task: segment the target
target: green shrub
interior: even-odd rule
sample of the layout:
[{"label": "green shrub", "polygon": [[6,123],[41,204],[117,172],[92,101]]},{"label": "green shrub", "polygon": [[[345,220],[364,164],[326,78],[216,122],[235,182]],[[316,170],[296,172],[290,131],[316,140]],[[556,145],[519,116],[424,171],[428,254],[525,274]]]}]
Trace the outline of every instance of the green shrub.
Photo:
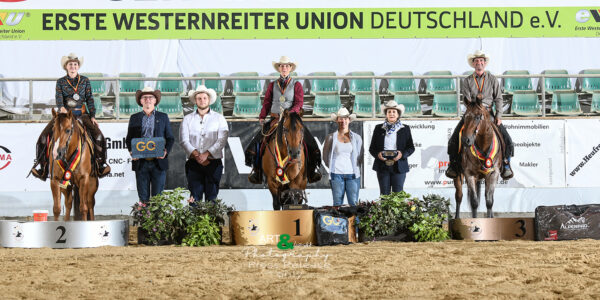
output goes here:
[{"label": "green shrub", "polygon": [[441,241],[449,239],[449,234],[447,230],[443,229],[442,224],[444,219],[438,215],[432,215],[425,213],[423,217],[419,222],[413,224],[409,229],[413,234],[415,241],[419,242],[432,241]]},{"label": "green shrub", "polygon": [[186,228],[187,233],[182,242],[182,246],[203,246],[216,245],[220,243],[221,237],[220,233],[220,229],[216,222],[209,214],[205,214],[196,218],[196,223],[191,225]]}]

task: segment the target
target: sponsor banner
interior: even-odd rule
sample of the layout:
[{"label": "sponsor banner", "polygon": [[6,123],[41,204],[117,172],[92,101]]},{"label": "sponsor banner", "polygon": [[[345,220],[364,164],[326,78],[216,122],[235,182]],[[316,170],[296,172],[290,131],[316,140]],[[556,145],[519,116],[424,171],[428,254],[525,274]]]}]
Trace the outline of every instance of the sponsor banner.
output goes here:
[{"label": "sponsor banner", "polygon": [[600,132],[600,119],[568,119],[565,124],[566,140],[566,186],[571,187],[596,187],[600,186],[600,181],[597,174],[600,169],[600,135],[597,134]]},{"label": "sponsor banner", "polygon": [[[512,137],[515,144],[515,156],[512,160],[512,165],[515,176],[509,181],[500,180],[497,187],[564,187],[564,135],[563,120],[506,120],[504,123]],[[416,151],[408,159],[410,170],[405,181],[405,188],[434,188],[453,187],[453,180],[446,177],[445,174],[449,161],[447,153],[447,143],[458,121],[454,120],[444,121],[423,120],[423,121],[408,120],[402,122],[410,126]],[[365,188],[379,188],[376,174],[372,169],[374,158],[367,152],[365,156]],[[382,122],[372,121],[364,122],[365,142],[366,148],[370,144],[371,134],[375,126]]]},{"label": "sponsor banner", "polygon": [[0,40],[91,40],[182,39],[286,39],[427,38],[518,37],[596,37],[600,35],[600,7],[492,7],[418,8],[281,8],[174,9],[20,9],[0,10]]}]

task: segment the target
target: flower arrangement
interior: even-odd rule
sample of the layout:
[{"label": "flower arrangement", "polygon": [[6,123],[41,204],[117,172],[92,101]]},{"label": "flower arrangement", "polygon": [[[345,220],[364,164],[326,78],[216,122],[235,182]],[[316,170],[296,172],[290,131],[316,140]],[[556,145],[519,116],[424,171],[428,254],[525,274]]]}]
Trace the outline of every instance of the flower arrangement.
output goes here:
[{"label": "flower arrangement", "polygon": [[[218,199],[214,203],[208,202],[197,202],[195,206],[188,206],[186,196],[189,192],[181,187],[174,190],[170,191],[163,191],[162,193],[151,198],[148,203],[137,202],[132,207],[131,213],[134,220],[134,226],[139,225],[138,231],[143,233],[144,236],[141,242],[152,245],[177,244],[181,244],[184,239],[190,240],[195,238],[187,236],[191,234],[198,240],[198,235],[207,232],[211,233],[209,238],[200,242],[186,243],[186,245],[197,245],[218,244],[220,240],[219,225],[223,225],[224,219],[234,208],[224,204]],[[214,235],[215,227],[217,236]]]},{"label": "flower arrangement", "polygon": [[449,208],[449,199],[433,194],[424,196],[423,199],[416,198],[403,191],[381,196],[380,201],[373,201],[359,204],[365,206],[364,213],[359,215],[360,222],[359,227],[360,231],[368,238],[391,236],[406,234],[409,240],[420,241],[441,241],[449,238],[448,232],[441,227],[448,214]]}]

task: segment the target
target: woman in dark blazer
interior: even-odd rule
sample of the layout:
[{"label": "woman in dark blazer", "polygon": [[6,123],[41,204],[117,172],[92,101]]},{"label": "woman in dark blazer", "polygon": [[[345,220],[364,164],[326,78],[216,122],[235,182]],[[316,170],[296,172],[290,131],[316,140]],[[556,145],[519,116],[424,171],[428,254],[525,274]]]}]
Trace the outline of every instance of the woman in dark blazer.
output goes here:
[{"label": "woman in dark blazer", "polygon": [[373,170],[377,172],[381,195],[389,195],[390,191],[397,192],[403,191],[404,184],[409,167],[407,159],[415,150],[411,133],[409,126],[401,123],[400,118],[405,109],[404,105],[395,103],[397,102],[391,100],[381,107],[386,117],[384,123],[376,125],[372,137],[369,152],[375,159]]}]

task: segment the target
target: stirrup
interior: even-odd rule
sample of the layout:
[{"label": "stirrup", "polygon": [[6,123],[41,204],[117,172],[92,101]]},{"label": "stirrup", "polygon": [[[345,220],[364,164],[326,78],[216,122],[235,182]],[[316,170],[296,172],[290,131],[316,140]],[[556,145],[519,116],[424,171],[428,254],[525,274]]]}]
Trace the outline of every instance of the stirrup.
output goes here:
[{"label": "stirrup", "polygon": [[458,177],[458,171],[457,173],[456,168],[458,164],[459,163],[450,163],[448,166],[447,170],[445,171],[445,175],[449,178],[454,179]]},{"label": "stirrup", "polygon": [[503,166],[503,172],[502,170],[501,175],[502,179],[507,180],[513,177],[514,175],[514,174],[511,169],[509,165],[505,165],[507,166]]},{"label": "stirrup", "polygon": [[41,166],[40,170],[33,168],[31,170],[31,174],[37,178],[43,181],[46,181],[47,177],[45,173],[44,172],[44,168],[45,167]]},{"label": "stirrup", "polygon": [[254,184],[262,184],[262,177],[260,173],[254,169],[252,169],[252,171],[250,175],[248,177],[249,182],[253,183]]},{"label": "stirrup", "polygon": [[104,165],[106,166],[100,166],[98,172],[99,173],[98,176],[100,178],[102,178],[109,174],[111,171],[111,167],[108,165]]},{"label": "stirrup", "polygon": [[321,180],[322,176],[320,173],[321,172],[315,172],[310,175],[309,174],[308,181],[309,183],[313,183],[317,182]]}]

